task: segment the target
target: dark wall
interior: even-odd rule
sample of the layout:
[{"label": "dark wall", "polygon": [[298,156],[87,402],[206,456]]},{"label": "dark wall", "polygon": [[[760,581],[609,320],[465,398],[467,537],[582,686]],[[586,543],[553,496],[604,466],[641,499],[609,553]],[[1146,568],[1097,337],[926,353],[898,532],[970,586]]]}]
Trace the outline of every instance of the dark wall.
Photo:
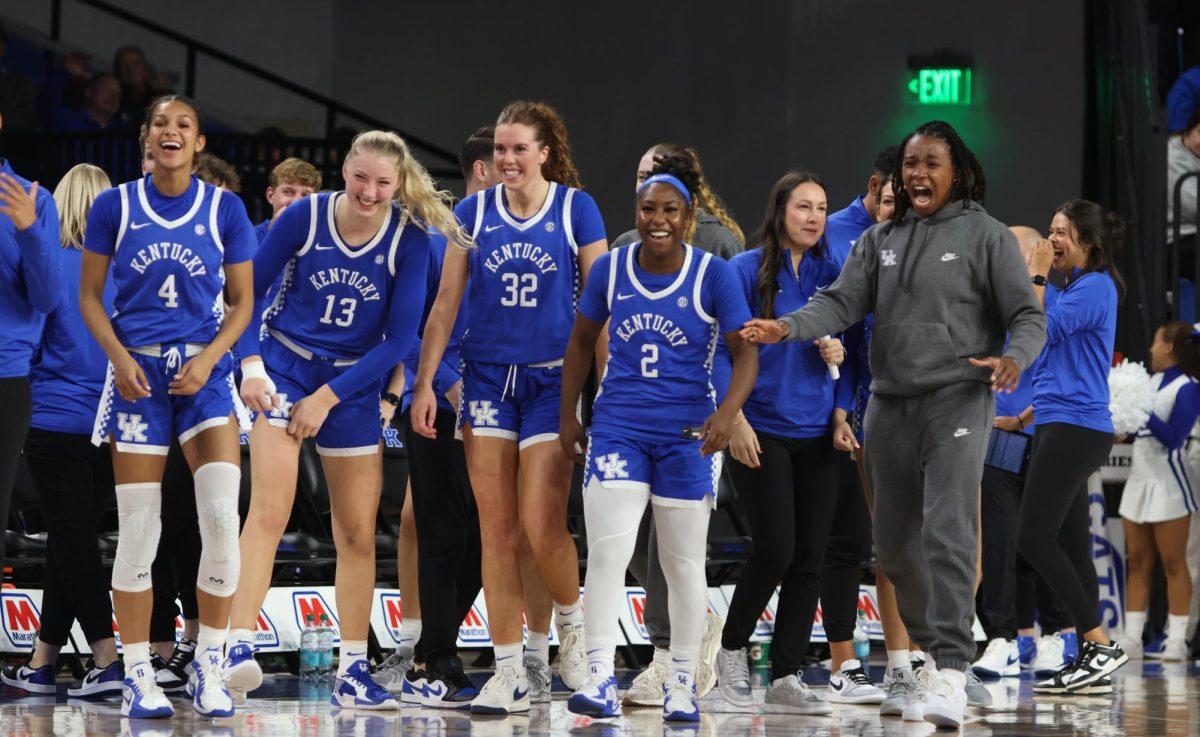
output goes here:
[{"label": "dark wall", "polygon": [[[832,209],[845,205],[865,184],[875,152],[925,120],[939,116],[957,125],[984,165],[989,179],[988,209],[1001,220],[1046,227],[1052,206],[1079,193],[1083,113],[1083,0],[1055,0],[1035,5],[932,0],[917,5],[849,0],[744,3],[700,2],[510,3],[394,3],[378,0],[356,4],[363,12],[335,16],[337,59],[333,83],[338,97],[452,148],[476,126],[492,121],[506,102],[524,96],[554,104],[565,117],[585,185],[598,199],[612,237],[631,224],[634,167],[647,146],[671,139],[700,149],[711,181],[748,232],[758,224],[771,183],[789,167],[803,167],[819,173],[828,185]],[[970,108],[920,108],[909,99],[906,57],[946,47],[973,55],[975,102]]]}]

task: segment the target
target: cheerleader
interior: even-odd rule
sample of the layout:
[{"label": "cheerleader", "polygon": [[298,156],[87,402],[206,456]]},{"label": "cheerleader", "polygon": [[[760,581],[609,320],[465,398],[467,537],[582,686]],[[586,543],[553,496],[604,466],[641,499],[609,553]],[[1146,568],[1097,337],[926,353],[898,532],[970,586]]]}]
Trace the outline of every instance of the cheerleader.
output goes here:
[{"label": "cheerleader", "polygon": [[464,291],[470,286],[468,329],[460,350],[464,363],[459,416],[482,535],[483,585],[496,657],[496,672],[472,703],[473,713],[500,714],[528,711],[531,695],[522,650],[522,588],[518,550],[523,530],[554,605],[560,638],[559,673],[567,687],[577,687],[586,677],[577,554],[564,522],[572,467],[553,442],[558,439],[562,365],[580,288],[585,284],[592,264],[607,248],[602,222],[592,197],[580,191],[563,121],[550,106],[521,100],[508,105],[499,115],[494,134],[494,162],[502,183],[460,201],[455,212],[473,236],[475,248],[448,248],[438,295],[426,324],[411,413],[414,430],[428,438],[436,438],[437,399],[433,386]]},{"label": "cheerleader", "polygon": [[[230,348],[248,323],[253,307],[251,264],[256,242],[242,202],[192,176],[194,158],[204,147],[203,120],[194,102],[173,94],[159,99],[147,109],[147,146],[154,150],[154,174],[103,192],[96,199],[88,219],[80,284],[80,311],[90,331],[110,359],[108,376],[96,418],[92,442],[111,444],[119,522],[118,543],[112,575],[113,604],[121,632],[126,671],[121,712],[130,717],[170,717],[174,711],[155,680],[148,639],[152,599],[151,569],[161,531],[161,485],[166,457],[172,439],[177,437],[194,478],[202,551],[197,578],[199,621],[196,657],[189,666],[189,686],[196,711],[206,717],[232,716],[233,704],[220,672],[226,628],[240,567],[237,542],[240,471],[239,421],[246,414],[235,392]],[[102,297],[111,264],[116,291],[111,320]]]},{"label": "cheerleader", "polygon": [[[699,722],[695,675],[705,623],[707,529],[721,467],[721,451],[729,444],[741,406],[753,388],[758,364],[757,350],[737,334],[750,314],[729,264],[684,242],[683,237],[695,215],[696,174],[682,158],[664,156],[638,190],[636,220],[642,240],[601,257],[582,298],[567,353],[560,410],[560,443],[567,456],[584,465],[584,504],[589,547],[585,605],[589,676],[567,703],[571,712],[609,718],[621,713],[613,667],[623,583],[646,504],[652,502],[661,563],[667,580],[671,631],[671,673],[664,687],[663,716],[668,721]],[[607,320],[610,350],[589,433],[585,435],[577,415],[577,406],[596,344]],[[713,353],[722,334],[732,357],[732,374],[725,400],[716,408],[711,381]]]},{"label": "cheerleader", "polygon": [[1160,555],[1167,580],[1168,625],[1162,660],[1179,661],[1187,659],[1185,636],[1193,585],[1187,568],[1186,552],[1192,514],[1198,509],[1192,485],[1192,470],[1184,455],[1184,447],[1200,415],[1200,354],[1194,341],[1200,334],[1193,326],[1181,321],[1170,321],[1158,329],[1150,349],[1152,380],[1157,390],[1154,409],[1146,425],[1136,435],[1129,478],[1125,485],[1119,512],[1123,519],[1128,569],[1124,635],[1118,638],[1122,649],[1132,658],[1143,654],[1142,639],[1155,556]]},{"label": "cheerleader", "polygon": [[343,163],[344,191],[320,193],[290,204],[274,223],[255,258],[255,296],[261,300],[282,270],[283,283],[262,318],[261,341],[257,315],[238,346],[243,374],[242,397],[257,414],[250,442],[253,473],[251,505],[242,536],[243,576],[233,610],[229,653],[225,668],[231,689],[240,695],[260,686],[263,675],[253,657],[252,630],[270,583],[275,550],[290,515],[296,487],[300,443],[313,437],[329,487],[337,560],[335,584],[341,641],[338,672],[330,702],[351,709],[397,709],[397,699],[373,680],[367,661],[370,610],[375,578],[375,527],[382,482],[379,403],[383,376],[399,363],[415,336],[424,301],[431,243],[446,236],[459,238],[459,229],[446,203],[450,195],[439,191],[398,134],[371,130],[355,137]]}]

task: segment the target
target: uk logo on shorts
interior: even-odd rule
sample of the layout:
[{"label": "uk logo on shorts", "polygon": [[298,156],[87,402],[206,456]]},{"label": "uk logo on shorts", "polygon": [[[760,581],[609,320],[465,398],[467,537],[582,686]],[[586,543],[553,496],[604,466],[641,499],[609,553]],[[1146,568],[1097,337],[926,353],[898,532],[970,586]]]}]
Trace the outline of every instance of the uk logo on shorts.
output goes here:
[{"label": "uk logo on shorts", "polygon": [[287,400],[287,394],[276,394],[279,406],[271,410],[270,415],[272,418],[283,419],[290,419],[290,413],[294,403]]},{"label": "uk logo on shorts", "polygon": [[618,453],[611,453],[599,456],[596,460],[597,469],[602,473],[605,480],[624,479],[628,479],[630,474],[626,471],[627,465],[627,461],[620,458]]},{"label": "uk logo on shorts", "polygon": [[498,416],[498,408],[493,408],[490,400],[469,401],[469,408],[472,418],[472,425],[476,427],[495,427],[499,426]]},{"label": "uk logo on shorts", "polygon": [[145,433],[148,428],[148,423],[142,421],[142,415],[118,412],[118,429],[120,432],[120,440],[124,442],[147,442],[147,438]]},{"label": "uk logo on shorts", "polygon": [[892,266],[896,265],[896,254],[894,250],[890,249],[885,249],[880,252],[882,262],[882,266]]}]

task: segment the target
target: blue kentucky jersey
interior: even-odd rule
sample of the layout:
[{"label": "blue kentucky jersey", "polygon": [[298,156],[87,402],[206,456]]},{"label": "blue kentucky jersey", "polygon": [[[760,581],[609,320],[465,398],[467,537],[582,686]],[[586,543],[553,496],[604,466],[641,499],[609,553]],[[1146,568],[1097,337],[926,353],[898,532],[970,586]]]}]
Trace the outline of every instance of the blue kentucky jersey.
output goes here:
[{"label": "blue kentucky jersey", "polygon": [[597,208],[591,196],[551,181],[544,205],[536,215],[521,222],[506,210],[502,184],[462,200],[455,212],[475,238],[476,247],[471,250],[469,300],[472,307],[462,349],[464,360],[519,365],[561,360],[573,325],[580,283],[577,254],[579,245],[590,244],[605,237]]},{"label": "blue kentucky jersey", "polygon": [[[252,258],[253,239],[247,249],[237,217],[245,220],[244,208],[235,196],[222,199],[223,190],[208,185],[193,177],[189,190],[178,198],[167,198],[156,191],[149,177],[119,185],[119,216],[114,212],[113,189],[101,194],[93,208],[99,219],[90,219],[86,243],[88,249],[111,256],[111,268],[116,291],[112,324],[118,338],[128,348],[171,342],[208,343],[217,334],[224,312],[223,290],[225,282],[223,264],[240,262]],[[175,219],[167,220],[162,209],[156,210],[151,201],[170,204]],[[227,255],[223,237],[231,234],[237,242]],[[108,227],[103,227],[92,228],[99,221]]]},{"label": "blue kentucky jersey", "polygon": [[[289,206],[304,214],[296,222],[307,225],[307,233],[293,234],[295,251],[284,267],[282,284],[263,316],[264,327],[270,334],[321,357],[340,359],[359,359],[383,339],[389,311],[392,284],[399,253],[407,240],[428,238],[400,206],[393,202],[381,227],[367,243],[352,248],[342,240],[335,225],[335,205],[344,192],[314,194]],[[296,218],[290,217],[273,227],[285,227]]]},{"label": "blue kentucky jersey", "polygon": [[684,426],[700,426],[716,408],[711,376],[713,354],[720,333],[738,329],[750,316],[727,263],[687,244],[681,271],[668,275],[650,275],[637,264],[636,253],[640,243],[620,248],[598,259],[580,305],[580,314],[599,323],[609,318],[610,353],[599,393],[595,401],[594,426],[622,427],[634,436],[647,438],[680,437]]}]

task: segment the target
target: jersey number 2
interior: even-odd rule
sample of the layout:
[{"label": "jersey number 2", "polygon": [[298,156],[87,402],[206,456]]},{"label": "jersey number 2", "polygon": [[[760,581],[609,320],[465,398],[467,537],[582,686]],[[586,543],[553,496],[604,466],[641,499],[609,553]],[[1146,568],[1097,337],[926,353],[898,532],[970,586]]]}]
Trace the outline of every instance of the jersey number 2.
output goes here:
[{"label": "jersey number 2", "polygon": [[500,276],[505,288],[505,295],[500,299],[503,306],[537,307],[537,299],[536,294],[538,285],[537,274],[529,273],[520,275],[513,273],[506,273]]},{"label": "jersey number 2", "polygon": [[645,354],[641,361],[641,373],[643,377],[650,378],[658,378],[658,370],[650,367],[658,361],[658,346],[654,344],[643,344],[641,353]]},{"label": "jersey number 2", "polygon": [[[347,327],[352,323],[357,303],[357,300],[350,298],[343,298],[339,301],[335,295],[329,295],[327,298],[327,304],[325,312],[323,316],[319,321],[323,324],[332,324],[343,327]],[[341,313],[339,317],[334,318],[333,313],[335,308],[335,304],[341,308]]]}]

